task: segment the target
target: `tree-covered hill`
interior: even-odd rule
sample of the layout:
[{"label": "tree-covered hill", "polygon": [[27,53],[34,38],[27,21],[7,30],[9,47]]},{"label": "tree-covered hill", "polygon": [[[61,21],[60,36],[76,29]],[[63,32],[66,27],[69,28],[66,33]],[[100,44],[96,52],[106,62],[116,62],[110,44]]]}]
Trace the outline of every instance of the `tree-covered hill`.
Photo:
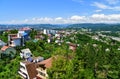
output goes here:
[{"label": "tree-covered hill", "polygon": [[94,24],[90,23],[83,23],[79,24],[23,24],[9,25],[0,25],[0,30],[10,29],[15,28],[13,29],[18,29],[24,27],[30,27],[38,30],[43,29],[68,29],[68,28],[72,29],[76,29],[77,27],[77,29],[82,28],[88,28],[93,30],[94,32],[94,30],[101,31],[119,31],[120,29],[120,24],[108,24],[98,23]]},{"label": "tree-covered hill", "polygon": [[83,24],[72,24],[67,26],[67,28],[88,28],[93,30],[94,31],[120,31],[120,24],[96,24],[87,23]]}]

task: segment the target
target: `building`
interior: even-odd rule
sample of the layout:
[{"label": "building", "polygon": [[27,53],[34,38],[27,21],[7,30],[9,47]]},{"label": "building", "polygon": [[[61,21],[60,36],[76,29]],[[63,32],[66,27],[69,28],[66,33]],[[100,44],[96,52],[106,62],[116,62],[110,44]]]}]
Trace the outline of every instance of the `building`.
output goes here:
[{"label": "building", "polygon": [[48,29],[44,29],[43,32],[43,34],[52,34],[54,35],[58,32],[56,30]]},{"label": "building", "polygon": [[37,40],[44,40],[46,38],[44,36],[40,35],[36,35],[35,38]]},{"label": "building", "polygon": [[0,41],[0,46],[5,46],[7,44],[1,40]]},{"label": "building", "polygon": [[19,38],[17,34],[9,34],[8,37],[8,45],[13,47],[17,46],[21,46],[21,42],[22,43],[20,36]]},{"label": "building", "polygon": [[47,30],[45,28],[43,31],[43,34],[47,34]]},{"label": "building", "polygon": [[33,62],[36,63],[43,61],[44,59],[44,58],[40,56],[38,57],[33,57]]},{"label": "building", "polygon": [[26,41],[30,39],[29,34],[29,32],[23,31],[18,31],[17,35],[18,33],[18,37],[23,38],[24,38],[24,41]]},{"label": "building", "polygon": [[37,64],[37,68],[36,69],[38,73],[37,76],[37,78],[46,79],[48,78],[47,69],[51,67],[52,65],[52,58],[50,58],[45,60],[44,60],[38,63]]},{"label": "building", "polygon": [[32,57],[32,54],[29,48],[25,48],[27,49],[22,49],[20,55],[20,57],[24,59],[29,59],[27,58]]},{"label": "building", "polygon": [[29,34],[31,30],[30,28],[21,28],[18,32],[17,34],[9,34],[8,37],[8,45],[13,47],[20,46],[24,46],[24,43],[28,40],[30,40],[30,38]]},{"label": "building", "polygon": [[12,58],[15,57],[16,54],[16,50],[12,47],[7,46],[3,46],[1,49],[0,58],[8,56]]},{"label": "building", "polygon": [[33,61],[32,62],[28,61],[26,61],[20,62],[20,67],[18,71],[18,72],[21,76],[22,78],[27,79],[47,79],[48,78],[47,69],[51,67],[52,65],[52,57],[45,60],[43,60],[43,57],[36,57],[34,58],[33,56]]},{"label": "building", "polygon": [[19,31],[24,31],[24,32],[29,34],[30,33],[32,29],[28,27],[22,27],[24,28],[20,28]]},{"label": "building", "polygon": [[77,47],[77,44],[69,43],[69,49],[73,51],[76,51]]},{"label": "building", "polygon": [[40,56],[38,57],[31,57],[27,58],[27,61],[37,63],[43,61],[44,59],[44,58]]},{"label": "building", "polygon": [[22,78],[27,79],[36,79],[37,72],[36,69],[35,63],[27,61],[22,61],[24,62],[20,62],[20,68],[18,72],[21,76]]},{"label": "building", "polygon": [[97,40],[99,40],[99,36],[92,36],[92,39]]}]

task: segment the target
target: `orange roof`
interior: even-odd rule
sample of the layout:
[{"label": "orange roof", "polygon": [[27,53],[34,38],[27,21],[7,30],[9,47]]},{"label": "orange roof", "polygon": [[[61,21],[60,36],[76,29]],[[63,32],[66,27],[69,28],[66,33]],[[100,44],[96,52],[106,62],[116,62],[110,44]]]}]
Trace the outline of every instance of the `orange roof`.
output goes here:
[{"label": "orange roof", "polygon": [[27,27],[25,27],[18,30],[22,31],[31,30],[31,28]]},{"label": "orange roof", "polygon": [[4,51],[8,48],[10,47],[8,46],[4,46],[0,49],[3,51]]},{"label": "orange roof", "polygon": [[50,68],[52,65],[52,56],[51,58],[44,60],[36,64],[41,65],[43,64],[46,68]]},{"label": "orange roof", "polygon": [[12,38],[17,38],[17,34],[10,34],[8,35]]},{"label": "orange roof", "polygon": [[78,47],[76,46],[78,45],[71,43],[69,45],[74,47]]}]

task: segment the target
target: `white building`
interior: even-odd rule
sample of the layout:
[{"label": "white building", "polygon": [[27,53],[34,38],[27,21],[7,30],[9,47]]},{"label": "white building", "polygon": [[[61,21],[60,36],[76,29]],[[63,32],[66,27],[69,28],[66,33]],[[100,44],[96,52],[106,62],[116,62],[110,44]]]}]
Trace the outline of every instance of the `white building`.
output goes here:
[{"label": "white building", "polygon": [[27,79],[36,79],[36,77],[37,73],[35,64],[27,61],[22,61],[24,62],[20,62],[20,68],[18,72],[21,76],[22,78]]},{"label": "white building", "polygon": [[29,48],[27,48],[22,50],[21,49],[20,57],[23,58],[28,59],[26,58],[32,57],[32,54]]}]

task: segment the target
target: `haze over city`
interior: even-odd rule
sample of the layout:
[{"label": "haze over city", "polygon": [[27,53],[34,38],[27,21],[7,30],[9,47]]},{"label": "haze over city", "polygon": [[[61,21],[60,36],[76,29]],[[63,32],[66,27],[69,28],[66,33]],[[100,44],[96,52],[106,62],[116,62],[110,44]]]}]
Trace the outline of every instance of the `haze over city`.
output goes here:
[{"label": "haze over city", "polygon": [[78,23],[119,23],[120,21],[120,0],[0,0],[0,24],[47,24],[68,24],[73,23],[71,24]]}]

